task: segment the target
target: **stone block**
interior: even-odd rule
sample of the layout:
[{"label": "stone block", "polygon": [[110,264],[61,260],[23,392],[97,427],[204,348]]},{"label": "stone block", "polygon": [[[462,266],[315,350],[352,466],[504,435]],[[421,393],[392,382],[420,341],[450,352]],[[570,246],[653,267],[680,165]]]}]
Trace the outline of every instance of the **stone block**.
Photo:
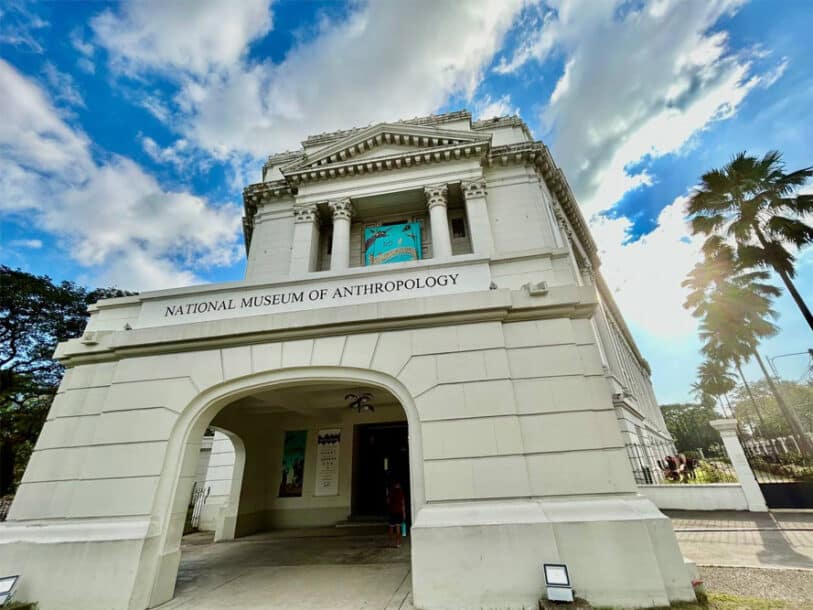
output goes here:
[{"label": "stone block", "polygon": [[582,361],[576,345],[557,345],[543,347],[517,348],[507,350],[512,378],[525,378],[570,375],[582,373]]},{"label": "stone block", "polygon": [[587,375],[602,375],[604,371],[603,365],[598,347],[596,344],[590,344],[588,345],[579,345],[578,348],[582,363],[582,370]]},{"label": "stone block", "polygon": [[403,368],[398,376],[398,378],[408,389],[413,397],[418,396],[433,387],[437,384],[437,368],[434,356],[424,356],[412,357]]},{"label": "stone block", "polygon": [[519,424],[515,416],[508,416],[434,422],[424,422],[421,429],[425,459],[460,458],[522,453],[522,438]]},{"label": "stone block", "polygon": [[471,460],[463,459],[461,460],[448,460],[428,461],[424,462],[424,479],[427,501],[458,500],[476,498],[474,484],[474,476]]},{"label": "stone block", "polygon": [[531,494],[524,456],[520,455],[483,457],[472,459],[472,467],[474,483],[475,498],[528,498]]},{"label": "stone block", "polygon": [[[63,508],[63,516],[70,518],[113,517],[143,515],[147,515],[151,512],[159,477],[136,477],[117,479],[105,479],[73,481],[74,491],[69,505]],[[101,502],[102,497],[105,501]]]},{"label": "stone block", "polygon": [[417,410],[421,421],[429,421],[441,419],[460,418],[467,416],[464,393],[463,384],[446,384],[436,386],[415,398]]},{"label": "stone block", "polygon": [[70,480],[81,478],[84,463],[86,456],[84,447],[53,449],[33,452],[24,473],[23,482],[31,483],[51,481]]},{"label": "stone block", "polygon": [[72,496],[76,488],[76,481],[51,481],[47,482],[24,482],[18,487],[7,521],[58,518],[64,518]]},{"label": "stone block", "polygon": [[295,367],[305,367],[310,365],[313,351],[314,339],[305,339],[307,340],[287,341],[282,345],[282,368]]},{"label": "stone block", "polygon": [[226,348],[221,350],[224,380],[233,379],[251,374],[253,372],[251,347],[247,346],[240,346],[242,347]]},{"label": "stone block", "polygon": [[503,335],[502,323],[498,322],[486,322],[484,323],[459,325],[456,327],[458,338],[458,344],[461,351],[477,350],[500,349],[505,347],[505,339]]},{"label": "stone block", "polygon": [[340,364],[346,340],[344,336],[336,337],[322,337],[315,340],[312,358],[312,366],[337,366]]},{"label": "stone block", "polygon": [[412,350],[414,355],[439,354],[458,351],[459,347],[458,338],[458,331],[456,326],[442,326],[412,330]]},{"label": "stone block", "polygon": [[148,443],[130,443],[122,445],[105,445],[86,447],[82,478],[89,479],[154,476],[160,475],[163,468],[166,448],[166,442],[152,442]]},{"label": "stone block", "polygon": [[341,364],[344,366],[360,368],[369,368],[378,339],[378,333],[368,333],[370,334],[352,335],[348,336],[346,342]]},{"label": "stone block", "polygon": [[104,412],[157,408],[162,407],[178,413],[182,412],[198,393],[195,385],[189,377],[136,382],[116,383],[111,386],[104,404]]},{"label": "stone block", "polygon": [[[531,488],[531,496],[552,496],[607,493],[634,493],[637,489],[632,478],[630,465],[624,448],[592,451],[571,451],[560,453],[534,454],[526,456]],[[579,473],[577,477],[572,474]]]},{"label": "stone block", "polygon": [[94,444],[104,444],[168,440],[178,415],[174,412],[164,408],[154,408],[131,411],[115,411],[103,413],[100,417],[94,438]]},{"label": "stone block", "polygon": [[107,401],[109,386],[101,386],[103,387],[85,388],[65,391],[56,395],[52,403],[49,413],[49,418],[68,417],[82,415],[95,415],[101,412],[104,408]]},{"label": "stone block", "polygon": [[260,372],[274,370],[280,368],[282,360],[282,343],[271,343],[251,346],[254,372]]},{"label": "stone block", "polygon": [[397,332],[388,332],[382,333],[376,347],[372,360],[371,367],[375,370],[383,372],[393,376],[397,376],[412,355],[412,333],[409,331],[399,331]]},{"label": "stone block", "polygon": [[571,412],[522,416],[519,420],[525,449],[530,453],[540,453],[621,447],[623,443],[619,433],[615,416],[611,410],[597,412],[591,411]]},{"label": "stone block", "polygon": [[74,389],[97,387],[109,385],[112,381],[118,364],[114,362],[112,363],[100,363],[76,366],[66,369],[62,382],[60,385],[60,391]]},{"label": "stone block", "polygon": [[220,350],[200,351],[153,355],[149,356],[123,359],[119,362],[113,377],[113,383],[119,383],[133,381],[156,380],[183,377],[190,377],[199,391],[223,381],[223,375]]},{"label": "stone block", "polygon": [[37,440],[36,446],[37,450],[51,449],[60,447],[81,446],[91,444],[95,431],[95,427],[98,420],[97,414],[88,416],[64,417],[46,421]]},{"label": "stone block", "polygon": [[572,321],[568,318],[556,318],[558,319],[523,321],[504,325],[506,347],[527,347],[568,344],[575,342]]}]

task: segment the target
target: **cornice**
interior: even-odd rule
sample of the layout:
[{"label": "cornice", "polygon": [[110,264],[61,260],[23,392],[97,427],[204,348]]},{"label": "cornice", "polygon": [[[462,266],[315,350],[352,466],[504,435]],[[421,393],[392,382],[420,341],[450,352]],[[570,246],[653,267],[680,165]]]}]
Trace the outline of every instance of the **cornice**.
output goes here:
[{"label": "cornice", "polygon": [[351,160],[312,168],[294,169],[283,172],[287,181],[294,186],[303,183],[314,182],[346,177],[407,168],[422,165],[474,158],[483,158],[489,149],[489,140],[480,140],[475,142],[465,142],[458,144],[425,149],[418,149],[401,153],[368,159]]},{"label": "cornice", "polygon": [[247,255],[249,250],[254,227],[254,221],[257,211],[257,206],[271,201],[285,197],[291,197],[296,194],[296,188],[290,186],[285,179],[253,184],[244,188],[243,193],[244,213],[243,224],[244,243]]},{"label": "cornice", "polygon": [[286,165],[281,169],[284,175],[304,169],[314,169],[325,166],[349,161],[380,146],[393,144],[404,146],[410,146],[420,149],[440,147],[459,144],[487,141],[491,139],[491,134],[476,134],[454,130],[446,130],[414,125],[387,123],[380,124],[359,130],[310,156],[306,156],[297,162]]},{"label": "cornice", "polygon": [[514,116],[494,117],[496,118],[482,120],[472,123],[472,130],[477,131],[488,130],[509,127],[516,127],[521,129],[529,140],[533,141],[533,136],[525,123],[520,117],[513,115]]}]

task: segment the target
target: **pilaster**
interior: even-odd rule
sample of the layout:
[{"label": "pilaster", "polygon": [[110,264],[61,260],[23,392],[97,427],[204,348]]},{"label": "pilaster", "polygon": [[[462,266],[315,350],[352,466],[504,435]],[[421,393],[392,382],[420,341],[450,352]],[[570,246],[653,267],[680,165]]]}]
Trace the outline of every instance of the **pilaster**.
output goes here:
[{"label": "pilaster", "polygon": [[473,253],[491,257],[494,250],[493,237],[486,202],[486,185],[485,180],[462,181],[461,186],[465,202],[466,210],[471,238]]},{"label": "pilaster", "polygon": [[319,234],[318,211],[315,204],[294,207],[294,231],[291,257],[290,274],[294,276],[303,274],[314,270],[318,251]]}]

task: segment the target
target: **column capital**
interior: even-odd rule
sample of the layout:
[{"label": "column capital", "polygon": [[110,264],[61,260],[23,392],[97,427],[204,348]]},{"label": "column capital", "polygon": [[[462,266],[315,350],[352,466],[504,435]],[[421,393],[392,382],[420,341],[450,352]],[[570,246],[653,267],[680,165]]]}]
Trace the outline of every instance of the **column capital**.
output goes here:
[{"label": "column capital", "polygon": [[354,211],[350,198],[344,198],[342,199],[328,201],[328,207],[330,208],[334,220],[339,219],[345,219],[349,220],[352,218]]},{"label": "column capital", "polygon": [[293,211],[295,223],[315,223],[318,219],[318,213],[317,206],[314,204],[302,205],[304,206],[295,207]]},{"label": "column capital", "polygon": [[447,202],[448,188],[446,184],[436,184],[438,185],[425,186],[424,190],[427,200],[427,206],[430,210],[436,206],[440,206],[447,207]]},{"label": "column capital", "polygon": [[463,181],[461,183],[461,187],[465,199],[468,199],[476,197],[484,197],[486,194],[486,183],[484,179],[475,179],[477,180]]}]

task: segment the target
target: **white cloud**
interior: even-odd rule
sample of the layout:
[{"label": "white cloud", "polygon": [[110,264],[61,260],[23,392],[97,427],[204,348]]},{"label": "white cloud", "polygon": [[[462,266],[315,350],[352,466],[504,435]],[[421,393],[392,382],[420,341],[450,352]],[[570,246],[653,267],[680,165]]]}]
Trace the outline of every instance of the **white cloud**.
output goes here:
[{"label": "white cloud", "polygon": [[23,2],[8,2],[5,7],[0,7],[0,43],[22,48],[40,55],[44,50],[37,38],[37,31],[49,27],[49,23],[27,9]]},{"label": "white cloud", "polygon": [[[279,64],[268,60],[250,64],[244,56],[244,46],[264,29],[242,29],[229,45],[207,44],[207,28],[191,42],[186,37],[190,28],[186,20],[162,20],[162,13],[127,5],[122,16],[106,13],[93,23],[99,39],[114,55],[122,69],[177,70],[171,74],[181,86],[174,100],[181,113],[172,119],[186,139],[223,159],[237,153],[260,158],[271,152],[296,147],[304,136],[313,133],[432,113],[456,93],[472,99],[486,65],[492,60],[522,1],[485,0],[478,2],[376,2],[355,4],[350,15],[339,21],[323,20],[317,37],[296,44]],[[197,45],[206,46],[202,61],[192,60],[184,50]],[[249,8],[242,8],[237,16],[229,14],[227,23],[242,21]],[[220,13],[212,5],[204,3],[200,12]]]},{"label": "white cloud", "polygon": [[79,91],[73,78],[69,73],[60,72],[52,62],[46,62],[43,69],[45,75],[52,92],[52,95],[55,100],[63,102],[69,106],[85,107],[84,99]]},{"label": "white cloud", "polygon": [[148,136],[139,133],[139,140],[143,149],[150,158],[157,163],[170,164],[179,169],[183,168],[191,161],[192,151],[188,141],[184,139],[179,139],[168,147],[162,147],[154,140]]},{"label": "white cloud", "polygon": [[87,137],[64,123],[50,100],[34,82],[24,77],[6,62],[0,60],[0,94],[4,100],[5,121],[0,122],[0,148],[4,170],[0,177],[0,212],[14,216],[25,214],[40,229],[55,235],[73,259],[107,281],[129,289],[145,289],[175,286],[196,281],[195,270],[210,266],[232,264],[240,255],[238,232],[241,211],[234,205],[214,207],[204,199],[186,192],[167,191],[133,161],[116,155],[101,163],[93,159]]},{"label": "white cloud", "polygon": [[119,13],[106,10],[92,20],[91,26],[99,42],[111,53],[114,64],[120,69],[132,73],[154,70],[168,71],[183,70],[198,74],[205,74],[212,70],[231,66],[241,58],[249,42],[267,33],[273,24],[268,0],[242,0],[238,2],[225,2],[217,0],[140,0],[123,4]]},{"label": "white cloud", "polygon": [[473,111],[474,119],[478,120],[504,116],[509,115],[519,114],[518,108],[512,106],[511,98],[509,94],[505,94],[497,99],[492,99],[490,95],[486,95],[481,99],[475,102]]},{"label": "white cloud", "polygon": [[31,249],[41,249],[43,245],[42,241],[38,239],[18,239],[9,241],[8,244],[11,247]]},{"label": "white cloud", "polygon": [[93,61],[93,57],[95,52],[95,47],[92,43],[85,40],[82,35],[81,31],[77,29],[71,32],[69,39],[74,49],[78,51],[80,55],[76,61],[78,68],[88,74],[95,74],[95,65]]},{"label": "white cloud", "polygon": [[732,116],[748,92],[761,81],[752,74],[749,59],[729,53],[726,32],[712,30],[720,17],[737,9],[741,0],[718,0],[688,5],[678,0],[662,0],[637,6],[620,2],[588,2],[577,0],[553,0],[549,3],[555,11],[546,15],[525,45],[499,67],[502,72],[518,71],[526,62],[546,60],[554,51],[564,55],[566,67],[543,114],[543,123],[554,132],[554,155],[565,170],[579,200],[589,213],[610,207],[628,191],[652,183],[647,171],[631,169],[630,165],[681,150],[691,137],[714,121]]}]

